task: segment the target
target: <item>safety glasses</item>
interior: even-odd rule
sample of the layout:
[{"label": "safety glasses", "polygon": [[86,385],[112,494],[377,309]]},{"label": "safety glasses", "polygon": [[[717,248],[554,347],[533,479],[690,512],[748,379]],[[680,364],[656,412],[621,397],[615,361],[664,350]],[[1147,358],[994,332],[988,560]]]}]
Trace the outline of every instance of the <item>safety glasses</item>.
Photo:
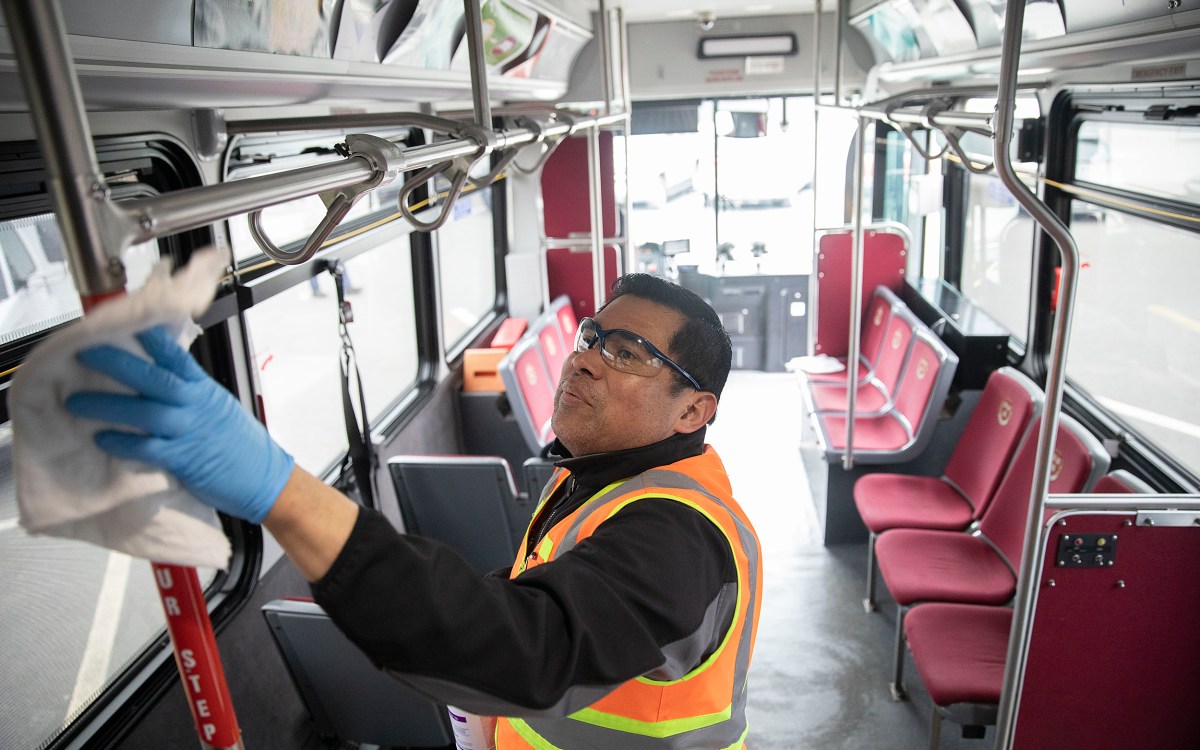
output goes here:
[{"label": "safety glasses", "polygon": [[574,348],[576,352],[585,352],[599,344],[601,355],[606,364],[616,370],[644,377],[652,377],[658,374],[664,364],[676,371],[694,388],[699,391],[704,390],[697,380],[653,345],[637,334],[623,329],[603,329],[589,316],[580,321],[575,340]]}]

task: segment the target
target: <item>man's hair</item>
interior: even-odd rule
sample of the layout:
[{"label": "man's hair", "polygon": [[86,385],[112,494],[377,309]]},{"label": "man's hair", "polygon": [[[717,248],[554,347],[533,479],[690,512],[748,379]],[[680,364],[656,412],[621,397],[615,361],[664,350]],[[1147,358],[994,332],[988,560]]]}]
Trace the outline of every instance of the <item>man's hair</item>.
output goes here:
[{"label": "man's hair", "polygon": [[[604,306],[625,295],[641,298],[679,312],[685,320],[668,345],[673,360],[696,379],[704,390],[710,391],[719,399],[731,368],[732,350],[730,339],[717,314],[707,302],[696,294],[676,284],[648,274],[635,273],[622,276],[613,283],[610,294]],[[680,375],[672,370],[675,380],[675,395],[691,386]]]}]

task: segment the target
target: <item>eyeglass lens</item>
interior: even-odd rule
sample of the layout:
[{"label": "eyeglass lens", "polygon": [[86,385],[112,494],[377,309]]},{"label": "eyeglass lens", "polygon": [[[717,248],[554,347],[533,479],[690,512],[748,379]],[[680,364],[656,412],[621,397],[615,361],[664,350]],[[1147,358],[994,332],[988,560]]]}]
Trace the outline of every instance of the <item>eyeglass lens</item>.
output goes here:
[{"label": "eyeglass lens", "polygon": [[[651,352],[639,337],[620,330],[604,331],[601,346],[601,353],[606,362],[618,369],[641,375],[653,375],[662,367],[662,360]],[[585,351],[593,346],[600,333],[594,321],[586,320],[580,325],[578,338],[577,351]]]}]

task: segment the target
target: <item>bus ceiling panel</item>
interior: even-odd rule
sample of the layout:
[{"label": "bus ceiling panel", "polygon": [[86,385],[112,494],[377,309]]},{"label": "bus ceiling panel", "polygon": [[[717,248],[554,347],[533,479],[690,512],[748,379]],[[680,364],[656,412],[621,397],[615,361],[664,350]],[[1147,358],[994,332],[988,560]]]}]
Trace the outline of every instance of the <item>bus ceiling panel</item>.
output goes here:
[{"label": "bus ceiling panel", "polygon": [[[628,29],[630,86],[633,99],[637,101],[743,96],[749,91],[762,96],[808,94],[813,86],[813,16],[809,15],[750,16],[722,21],[719,17],[710,31],[699,31],[695,20],[631,24]],[[747,57],[698,59],[697,52],[699,39],[735,35],[741,37],[793,33],[799,44],[798,54],[773,56],[770,67],[754,65],[768,58]],[[866,72],[877,59],[870,46],[859,30],[847,29],[843,74],[844,84],[858,89],[866,79]],[[568,99],[574,101],[594,100],[599,94],[599,76],[594,45],[588,45],[579,58]],[[836,14],[822,13],[820,20],[822,37],[831,41],[821,43],[823,88],[832,91],[835,54],[833,41],[836,31]]]}]

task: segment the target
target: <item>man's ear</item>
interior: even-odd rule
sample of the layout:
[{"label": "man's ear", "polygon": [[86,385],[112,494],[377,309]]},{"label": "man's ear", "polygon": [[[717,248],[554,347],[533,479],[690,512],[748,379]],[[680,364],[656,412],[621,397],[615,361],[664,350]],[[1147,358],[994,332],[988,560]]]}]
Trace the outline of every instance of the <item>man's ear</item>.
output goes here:
[{"label": "man's ear", "polygon": [[687,398],[682,400],[681,405],[683,409],[674,426],[676,432],[686,434],[694,432],[707,424],[715,414],[717,407],[717,398],[713,393],[705,391],[695,391]]}]

